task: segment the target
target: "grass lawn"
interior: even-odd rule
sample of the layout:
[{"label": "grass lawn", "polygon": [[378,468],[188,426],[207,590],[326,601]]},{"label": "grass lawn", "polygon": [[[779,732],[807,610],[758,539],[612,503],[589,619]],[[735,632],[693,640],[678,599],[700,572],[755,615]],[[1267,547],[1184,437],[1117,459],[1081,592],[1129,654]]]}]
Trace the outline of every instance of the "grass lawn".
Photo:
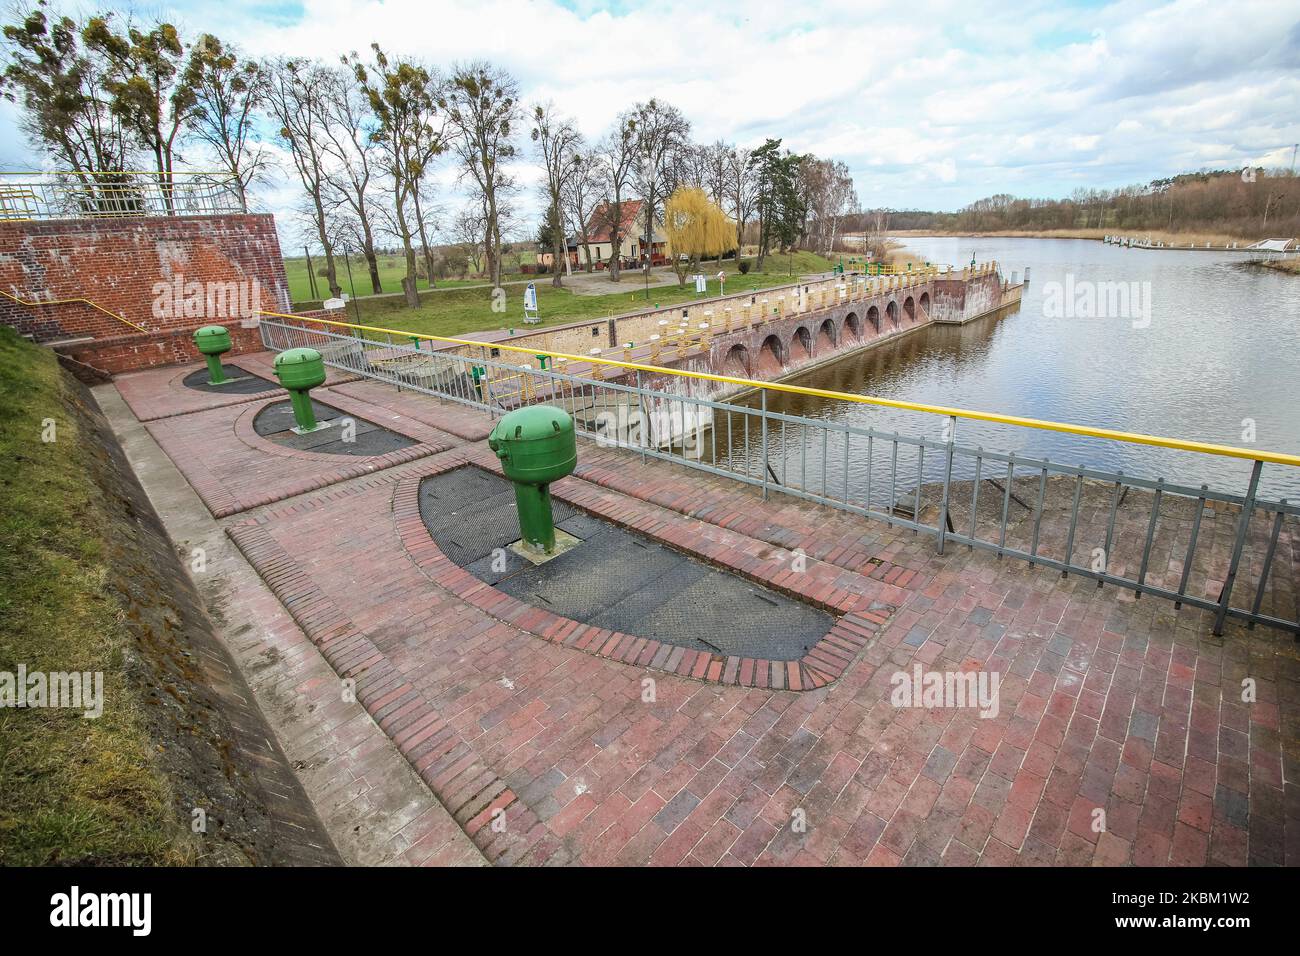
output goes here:
[{"label": "grass lawn", "polygon": [[[328,296],[327,280],[317,275],[317,296],[312,295],[305,257],[286,258],[284,262],[291,300],[296,303],[318,301]],[[379,274],[384,293],[401,293],[401,278],[406,275],[405,260],[401,255],[379,255],[378,260]],[[358,297],[372,295],[367,264],[362,256],[354,255],[351,264],[353,283]],[[436,288],[450,288],[485,285],[485,279],[469,278],[465,279],[437,279]],[[341,256],[336,259],[338,279],[343,291],[351,293],[346,262]],[[505,257],[504,266],[513,273],[517,273],[519,256],[524,255],[531,259],[532,253],[523,254],[515,253]],[[312,266],[318,270],[324,267],[324,256],[312,256]],[[419,280],[417,284],[420,290],[429,289],[427,280]],[[510,279],[529,278],[516,274],[511,274]]]},{"label": "grass lawn", "polygon": [[[79,710],[0,707],[0,866],[88,862],[99,864],[164,864],[185,862],[177,848],[184,840],[171,810],[169,786],[150,758],[154,746],[144,728],[142,703],[129,687],[123,670],[132,645],[121,604],[104,588],[112,565],[111,529],[88,471],[93,445],[80,437],[54,353],[21,340],[10,328],[0,326],[0,486],[6,499],[0,514],[0,672],[15,674],[20,663],[29,671],[102,671],[104,711],[98,719],[86,719]],[[46,419],[54,419],[56,441],[41,441]]]},{"label": "grass lawn", "polygon": [[[494,311],[491,290],[485,287],[450,290],[428,299],[417,309],[409,309],[402,298],[359,300],[362,324],[451,337],[467,332],[505,328],[536,328],[523,325],[523,287],[507,287],[505,312]],[[648,303],[644,287],[638,287],[639,272],[626,272],[619,284],[609,283],[616,291],[603,295],[577,295],[567,289],[553,289],[547,276],[537,277],[539,313],[544,326],[615,315],[655,305],[670,305],[720,295],[716,265],[708,262],[700,270],[710,277],[707,294],[697,295],[693,284],[651,287]],[[765,272],[739,275],[734,261],[724,261],[723,270],[729,274],[724,288],[728,294],[755,290],[788,283],[801,274],[829,271],[834,262],[814,253],[800,251],[790,255],[770,255],[765,262]],[[350,303],[345,321],[358,321]]]}]

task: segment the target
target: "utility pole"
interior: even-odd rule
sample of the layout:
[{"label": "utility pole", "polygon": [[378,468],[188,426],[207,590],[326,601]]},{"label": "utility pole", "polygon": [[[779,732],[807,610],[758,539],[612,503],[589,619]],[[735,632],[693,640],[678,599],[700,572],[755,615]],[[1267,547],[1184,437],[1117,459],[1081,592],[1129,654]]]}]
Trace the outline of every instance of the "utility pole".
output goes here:
[{"label": "utility pole", "polygon": [[358,326],[361,322],[361,314],[359,308],[359,303],[357,300],[351,267],[351,253],[350,248],[345,242],[344,247],[345,261],[347,268],[349,284]]},{"label": "utility pole", "polygon": [[316,282],[312,267],[312,261],[308,247],[304,244],[304,254],[306,259],[306,263],[310,292],[313,299],[319,298]]}]

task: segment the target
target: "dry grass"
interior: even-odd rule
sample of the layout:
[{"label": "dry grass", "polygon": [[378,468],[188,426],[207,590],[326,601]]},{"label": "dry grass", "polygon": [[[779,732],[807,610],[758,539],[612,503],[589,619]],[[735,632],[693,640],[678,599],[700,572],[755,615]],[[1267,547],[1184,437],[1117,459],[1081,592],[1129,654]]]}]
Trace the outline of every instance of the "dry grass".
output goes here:
[{"label": "dry grass", "polygon": [[1188,232],[1174,232],[1158,230],[1136,230],[1116,232],[1110,229],[1053,229],[1036,231],[1024,230],[996,230],[978,233],[934,230],[907,230],[893,231],[891,235],[907,237],[937,236],[946,237],[1060,238],[1101,240],[1107,235],[1117,234],[1141,240],[1150,239],[1152,243],[1161,242],[1167,245],[1181,248],[1202,247],[1208,242],[1211,248],[1223,248],[1235,242],[1240,246],[1253,241],[1222,233]]},{"label": "dry grass", "polygon": [[1295,275],[1300,275],[1300,255],[1279,259],[1250,259],[1247,264],[1270,269]]}]

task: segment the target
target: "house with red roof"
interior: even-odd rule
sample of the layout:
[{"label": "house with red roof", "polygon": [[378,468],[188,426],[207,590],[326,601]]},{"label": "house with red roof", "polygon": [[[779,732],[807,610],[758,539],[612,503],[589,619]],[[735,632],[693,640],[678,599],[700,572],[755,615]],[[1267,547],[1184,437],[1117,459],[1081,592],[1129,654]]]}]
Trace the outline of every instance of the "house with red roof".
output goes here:
[{"label": "house with red roof", "polygon": [[[640,200],[624,200],[619,207],[618,256],[624,269],[640,267],[647,253],[655,266],[666,262],[666,236],[658,222],[654,224],[651,241],[647,242],[643,211],[644,203]],[[602,203],[593,211],[585,228],[585,244],[582,234],[568,238],[568,249],[572,268],[586,269],[588,245],[596,269],[606,268],[614,248],[614,219],[612,203]]]}]

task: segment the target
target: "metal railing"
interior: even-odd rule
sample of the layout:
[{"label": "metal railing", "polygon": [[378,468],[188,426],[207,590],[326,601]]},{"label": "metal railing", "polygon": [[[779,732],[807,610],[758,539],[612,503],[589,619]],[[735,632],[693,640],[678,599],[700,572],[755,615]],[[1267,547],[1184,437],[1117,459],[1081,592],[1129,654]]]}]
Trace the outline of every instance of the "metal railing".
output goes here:
[{"label": "metal railing", "polygon": [[139,332],[144,333],[148,330],[101,305],[91,300],[81,297],[43,300],[37,299],[25,299],[0,289],[0,295],[13,302],[26,307],[37,308],[51,306],[74,304],[81,304],[110,317],[127,326]]},{"label": "metal railing", "polygon": [[[1221,634],[1227,617],[1299,633],[1295,574],[1288,559],[1275,571],[1281,541],[1299,540],[1300,506],[1258,495],[1263,465],[1300,468],[1298,456],[958,409],[562,353],[549,353],[550,369],[511,361],[500,353],[536,356],[532,349],[263,312],[261,335],[267,348],[315,347],[334,368],[500,415],[524,404],[554,404],[573,415],[578,433],[599,443],[732,479],[760,488],[858,514],[935,538],[940,553],[951,543],[1029,562],[1212,612],[1214,633]],[[955,431],[962,418],[1251,461],[1245,493],[1194,487],[958,444]],[[786,393],[928,413],[945,420],[941,440],[769,410],[769,393]],[[757,405],[704,397],[707,386],[721,382],[756,391]],[[681,390],[644,387],[646,375],[668,376]],[[1209,553],[1204,544],[1231,540],[1230,554]],[[422,341],[460,347],[456,350],[419,348]]]},{"label": "metal railing", "polygon": [[0,173],[0,220],[15,221],[66,219],[235,214],[247,212],[233,177],[227,173],[201,172],[111,171],[90,173],[64,172],[47,173],[15,172]]}]

